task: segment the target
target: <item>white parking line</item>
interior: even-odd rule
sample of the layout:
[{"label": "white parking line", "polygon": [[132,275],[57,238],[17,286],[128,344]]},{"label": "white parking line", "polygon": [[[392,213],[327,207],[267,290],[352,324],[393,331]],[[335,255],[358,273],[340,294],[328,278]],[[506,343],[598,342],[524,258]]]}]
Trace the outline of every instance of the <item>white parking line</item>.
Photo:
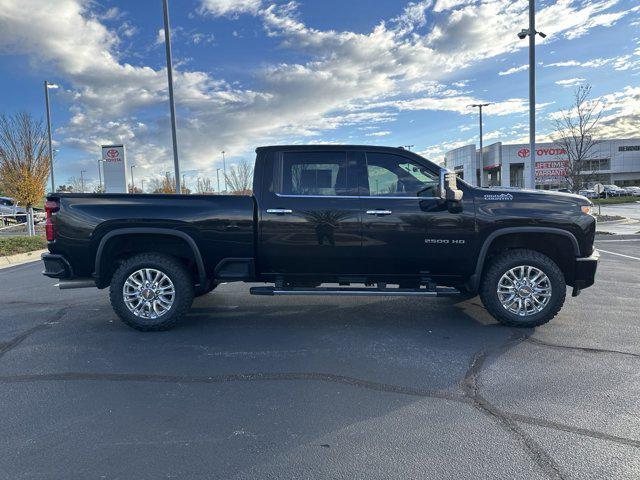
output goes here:
[{"label": "white parking line", "polygon": [[602,252],[614,255],[632,259],[640,261],[640,257],[636,257],[618,253],[613,252],[600,249],[597,250],[600,252]]}]

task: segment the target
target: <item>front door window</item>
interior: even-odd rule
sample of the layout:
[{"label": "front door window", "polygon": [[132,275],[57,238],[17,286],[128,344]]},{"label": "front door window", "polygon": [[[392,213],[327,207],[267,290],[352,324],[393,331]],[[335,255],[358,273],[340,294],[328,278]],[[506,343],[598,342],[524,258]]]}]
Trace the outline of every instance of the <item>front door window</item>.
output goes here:
[{"label": "front door window", "polygon": [[438,176],[426,168],[412,162],[408,159],[399,155],[380,153],[367,153],[366,157],[367,165],[367,174],[369,191],[368,196],[395,197],[433,197],[439,181]]}]

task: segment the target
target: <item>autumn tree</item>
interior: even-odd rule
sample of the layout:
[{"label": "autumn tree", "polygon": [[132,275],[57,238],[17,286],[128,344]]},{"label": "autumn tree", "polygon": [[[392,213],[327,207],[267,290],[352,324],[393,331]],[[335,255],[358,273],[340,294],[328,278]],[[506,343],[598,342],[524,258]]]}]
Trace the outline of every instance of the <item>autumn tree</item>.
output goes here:
[{"label": "autumn tree", "polygon": [[253,180],[253,165],[245,160],[243,160],[238,163],[230,167],[228,176],[226,175],[227,184],[232,194],[237,195],[245,195],[250,194]]},{"label": "autumn tree", "polygon": [[590,99],[591,85],[581,85],[575,91],[572,105],[566,110],[561,111],[555,121],[555,131],[552,135],[553,142],[559,147],[566,151],[566,156],[568,161],[566,176],[567,188],[574,192],[596,179],[600,163],[597,157],[597,145],[601,142],[596,139],[598,132],[598,124],[602,114],[603,107],[600,101]]},{"label": "autumn tree", "polygon": [[22,112],[12,116],[0,115],[0,178],[1,188],[4,193],[16,199],[19,204],[29,207],[41,203],[45,195],[45,189],[50,170],[50,162],[46,146],[46,135],[41,122],[36,120],[28,113]]},{"label": "autumn tree", "polygon": [[173,176],[167,171],[164,176],[151,179],[150,184],[150,188],[152,193],[169,194],[175,193],[175,180]]}]

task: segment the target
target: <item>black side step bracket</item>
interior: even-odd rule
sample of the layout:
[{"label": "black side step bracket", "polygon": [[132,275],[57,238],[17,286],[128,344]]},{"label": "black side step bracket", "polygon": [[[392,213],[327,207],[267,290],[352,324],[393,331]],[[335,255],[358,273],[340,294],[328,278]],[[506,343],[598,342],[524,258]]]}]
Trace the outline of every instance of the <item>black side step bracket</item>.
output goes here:
[{"label": "black side step bracket", "polygon": [[461,293],[456,289],[451,287],[438,287],[434,290],[420,289],[378,288],[355,288],[351,287],[335,288],[324,287],[312,288],[288,288],[266,287],[251,287],[249,292],[253,295],[280,296],[288,295],[291,296],[414,296],[433,297],[454,296]]}]

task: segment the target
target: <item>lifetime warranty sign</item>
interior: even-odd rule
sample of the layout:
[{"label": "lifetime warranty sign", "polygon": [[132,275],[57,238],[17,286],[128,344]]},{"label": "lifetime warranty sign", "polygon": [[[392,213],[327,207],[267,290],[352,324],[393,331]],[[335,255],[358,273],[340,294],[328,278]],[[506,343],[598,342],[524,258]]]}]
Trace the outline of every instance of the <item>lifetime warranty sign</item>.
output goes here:
[{"label": "lifetime warranty sign", "polygon": [[554,160],[550,161],[535,162],[535,171],[536,181],[539,183],[558,183],[566,177],[569,166],[569,160]]}]

